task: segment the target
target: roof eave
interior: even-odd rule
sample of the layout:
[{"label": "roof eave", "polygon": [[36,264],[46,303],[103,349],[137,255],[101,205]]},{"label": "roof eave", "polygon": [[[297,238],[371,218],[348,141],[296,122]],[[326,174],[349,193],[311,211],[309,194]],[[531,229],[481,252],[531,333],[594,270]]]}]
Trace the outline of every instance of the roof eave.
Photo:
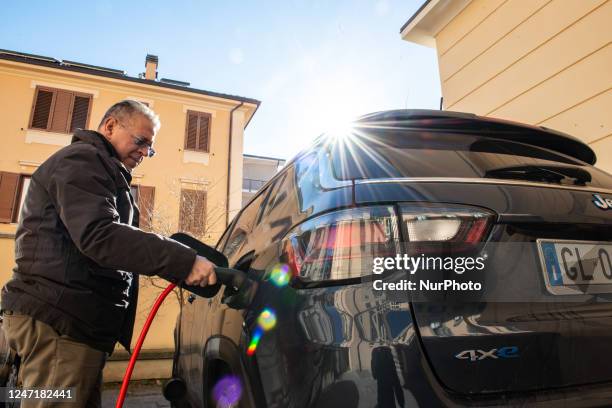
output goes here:
[{"label": "roof eave", "polygon": [[466,7],[473,0],[426,0],[424,4],[410,17],[400,30],[401,38],[407,41],[426,46],[434,49],[436,45],[435,37],[439,32],[443,28]]},{"label": "roof eave", "polygon": [[262,101],[251,98],[226,94],[194,88],[166,83],[153,81],[120,74],[109,69],[101,70],[87,69],[85,64],[77,63],[80,65],[63,65],[61,61],[55,60],[55,62],[40,60],[40,58],[45,58],[52,59],[47,57],[40,57],[37,59],[29,59],[24,56],[32,54],[25,54],[21,56],[13,52],[11,54],[7,53],[0,53],[0,60],[4,60],[24,64],[38,66],[65,71],[69,71],[99,77],[114,79],[156,87],[163,88],[216,98],[229,101],[235,101],[256,106],[255,111]]}]

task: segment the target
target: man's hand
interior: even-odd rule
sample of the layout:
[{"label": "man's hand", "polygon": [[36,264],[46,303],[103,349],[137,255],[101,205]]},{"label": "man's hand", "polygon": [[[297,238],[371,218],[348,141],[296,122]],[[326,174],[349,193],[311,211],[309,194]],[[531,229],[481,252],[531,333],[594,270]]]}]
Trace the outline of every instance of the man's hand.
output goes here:
[{"label": "man's hand", "polygon": [[197,255],[194,264],[190,273],[185,280],[185,283],[190,286],[200,286],[204,287],[208,285],[214,285],[217,281],[216,275],[214,271],[215,265],[204,257]]}]

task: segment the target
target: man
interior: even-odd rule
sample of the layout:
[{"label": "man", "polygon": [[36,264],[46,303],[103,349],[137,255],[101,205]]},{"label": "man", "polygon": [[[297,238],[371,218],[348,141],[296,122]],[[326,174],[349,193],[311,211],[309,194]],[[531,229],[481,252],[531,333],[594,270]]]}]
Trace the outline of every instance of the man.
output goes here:
[{"label": "man", "polygon": [[[191,249],[175,241],[137,228],[139,214],[130,191],[131,171],[141,163],[144,157],[151,157],[159,120],[153,111],[139,102],[126,100],[113,105],[105,114],[97,131],[77,130],[70,145],[58,151],[43,163],[32,176],[21,214],[15,242],[16,265],[12,279],[3,287],[1,307],[4,312],[4,328],[9,344],[21,357],[20,374],[24,388],[75,388],[78,404],[70,403],[69,407],[100,407],[102,371],[107,354],[112,352],[117,341],[129,351],[136,311],[139,274],[156,275],[175,283],[184,281],[188,284],[205,286],[216,283],[214,265]],[[22,407],[40,406],[34,401],[23,401]]]}]

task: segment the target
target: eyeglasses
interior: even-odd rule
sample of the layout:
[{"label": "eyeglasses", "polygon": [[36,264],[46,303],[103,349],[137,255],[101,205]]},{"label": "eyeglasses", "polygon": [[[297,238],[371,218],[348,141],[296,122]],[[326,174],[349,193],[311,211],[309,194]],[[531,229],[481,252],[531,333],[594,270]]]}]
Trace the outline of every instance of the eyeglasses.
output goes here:
[{"label": "eyeglasses", "polygon": [[151,143],[144,139],[138,136],[131,135],[134,141],[134,143],[139,149],[146,146],[147,148],[147,157],[151,158],[152,157],[156,154],[156,152],[153,148]]},{"label": "eyeglasses", "polygon": [[[139,136],[134,135],[130,133],[130,135],[134,141],[134,143],[139,149],[145,147],[146,145],[147,149],[147,157],[152,158],[156,153],[152,146],[152,143],[145,139]],[[115,120],[117,120],[117,124],[122,127],[127,131],[128,129],[125,125],[115,118]]]}]

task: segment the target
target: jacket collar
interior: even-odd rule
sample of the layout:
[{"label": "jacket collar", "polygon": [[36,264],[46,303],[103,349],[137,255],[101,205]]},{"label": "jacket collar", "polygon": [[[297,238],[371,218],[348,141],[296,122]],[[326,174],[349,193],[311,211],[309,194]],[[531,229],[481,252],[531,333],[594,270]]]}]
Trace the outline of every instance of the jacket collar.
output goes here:
[{"label": "jacket collar", "polygon": [[80,141],[91,144],[97,147],[98,149],[106,151],[110,156],[118,158],[118,155],[115,149],[109,141],[100,133],[96,131],[79,129],[75,131],[75,132],[70,143],[74,143]]},{"label": "jacket collar", "polygon": [[80,142],[88,143],[94,145],[99,150],[107,153],[110,157],[118,166],[126,178],[128,182],[131,182],[131,170],[126,167],[119,159],[117,152],[111,143],[100,133],[96,131],[77,129],[73,135],[71,143]]}]

